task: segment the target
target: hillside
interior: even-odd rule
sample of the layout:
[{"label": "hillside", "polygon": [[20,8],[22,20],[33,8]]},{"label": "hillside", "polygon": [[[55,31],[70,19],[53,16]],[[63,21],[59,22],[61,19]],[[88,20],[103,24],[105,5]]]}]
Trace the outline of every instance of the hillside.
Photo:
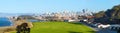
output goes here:
[{"label": "hillside", "polygon": [[117,6],[114,6],[110,9],[105,10],[107,11],[101,11],[95,14],[94,13],[95,19],[96,22],[105,23],[111,23],[115,24],[113,23],[117,24],[120,23],[119,20],[120,22],[120,5],[115,5]]}]

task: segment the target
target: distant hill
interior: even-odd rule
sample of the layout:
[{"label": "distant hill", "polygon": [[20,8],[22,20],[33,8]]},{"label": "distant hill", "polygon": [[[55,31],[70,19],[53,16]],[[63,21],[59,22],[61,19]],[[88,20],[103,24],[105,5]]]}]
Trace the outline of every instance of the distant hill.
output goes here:
[{"label": "distant hill", "polygon": [[32,13],[0,13],[0,17],[10,16],[14,16],[25,15],[35,15]]}]

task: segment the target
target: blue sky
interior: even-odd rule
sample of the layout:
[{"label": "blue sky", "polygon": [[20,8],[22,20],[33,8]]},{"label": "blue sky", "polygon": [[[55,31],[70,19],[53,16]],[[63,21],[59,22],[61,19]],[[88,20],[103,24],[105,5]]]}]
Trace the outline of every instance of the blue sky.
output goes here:
[{"label": "blue sky", "polygon": [[115,5],[116,5],[120,4],[120,0],[0,0],[0,13],[39,13],[52,12],[61,12],[63,10],[77,11],[81,11],[83,9],[88,9],[89,11],[96,12],[103,10],[109,9],[113,7]]}]

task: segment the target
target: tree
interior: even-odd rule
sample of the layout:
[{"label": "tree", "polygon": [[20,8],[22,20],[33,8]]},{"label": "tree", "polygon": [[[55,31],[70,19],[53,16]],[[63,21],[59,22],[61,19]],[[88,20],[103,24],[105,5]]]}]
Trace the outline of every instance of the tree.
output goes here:
[{"label": "tree", "polygon": [[117,5],[113,7],[112,8],[105,11],[101,11],[95,14],[94,15],[96,20],[94,20],[100,22],[104,22],[107,23],[105,22],[114,23],[120,23],[119,21],[120,19],[120,5]]},{"label": "tree", "polygon": [[113,19],[117,19],[120,18],[120,5],[116,5],[118,6],[115,6],[111,9],[107,10],[106,13],[109,17]]},{"label": "tree", "polygon": [[[105,13],[106,15],[105,19],[106,18],[109,20],[107,21],[115,22],[116,24],[116,21],[120,19],[120,5],[118,5],[114,6],[112,9],[108,9]],[[120,22],[117,22],[117,24],[118,23]]]}]

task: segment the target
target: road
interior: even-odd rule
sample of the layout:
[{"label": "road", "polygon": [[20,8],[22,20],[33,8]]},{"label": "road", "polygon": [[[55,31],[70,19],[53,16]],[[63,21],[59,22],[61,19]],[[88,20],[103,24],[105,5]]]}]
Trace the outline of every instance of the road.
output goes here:
[{"label": "road", "polygon": [[88,26],[95,31],[97,32],[95,33],[117,33],[117,32],[112,30],[106,29],[102,29],[98,28],[86,23],[82,22],[79,22],[86,25],[87,26]]},{"label": "road", "polygon": [[108,29],[103,29],[96,32],[97,33],[118,33],[116,31],[112,31]]}]

